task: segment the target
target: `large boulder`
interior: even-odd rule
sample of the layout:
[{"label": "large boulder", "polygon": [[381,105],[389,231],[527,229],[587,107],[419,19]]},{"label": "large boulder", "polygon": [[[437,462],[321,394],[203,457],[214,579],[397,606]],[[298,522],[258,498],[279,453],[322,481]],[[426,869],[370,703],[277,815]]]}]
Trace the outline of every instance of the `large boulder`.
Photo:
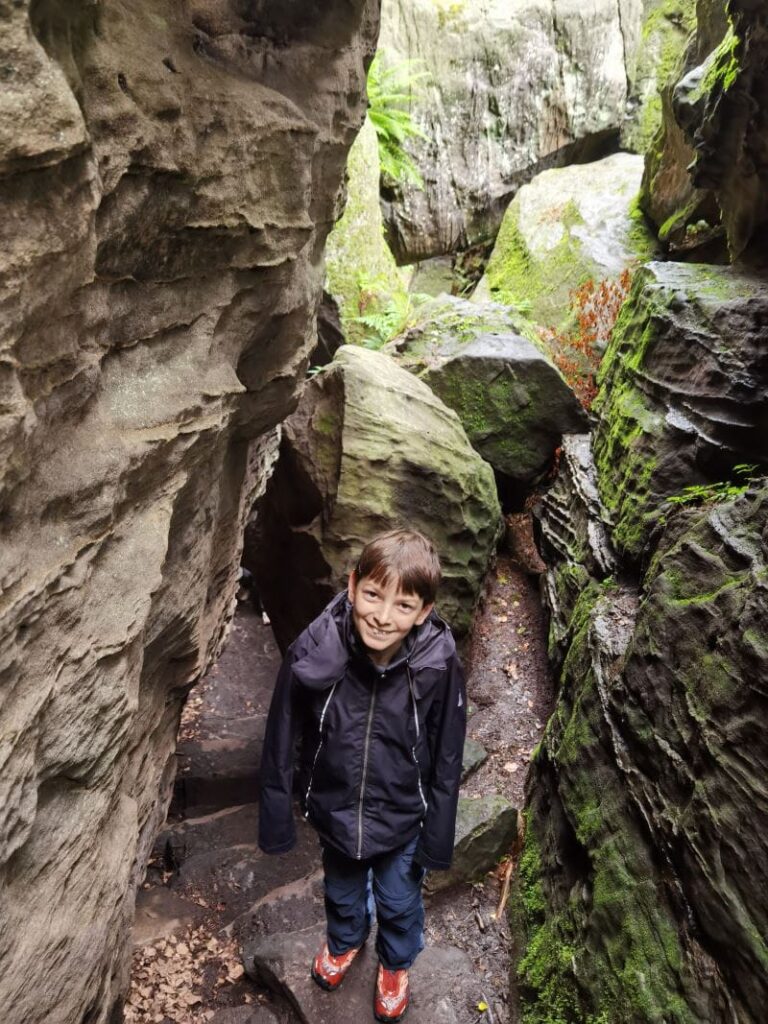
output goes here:
[{"label": "large boulder", "polygon": [[765,680],[768,664],[765,608],[768,604],[768,487],[763,484],[730,501],[679,511],[671,518],[640,585],[590,581],[585,586],[572,614],[556,710],[532,764],[526,844],[513,911],[527,932],[526,949],[518,967],[527,1021],[545,1021],[555,1004],[567,1020],[609,1020],[614,1024],[667,1021],[671,1024],[732,1020],[753,1024],[764,1021],[768,986],[764,937],[768,928],[768,863],[763,852],[768,820],[764,781],[768,765]]},{"label": "large boulder", "polygon": [[619,153],[593,163],[546,170],[520,189],[506,211],[485,275],[478,288],[478,296],[516,305],[524,302],[532,321],[550,327],[561,325],[571,310],[571,291],[591,279],[596,282],[619,276],[626,269],[650,259],[656,243],[635,203],[643,172],[643,157]]},{"label": "large boulder", "polygon": [[557,369],[531,341],[516,334],[485,334],[466,344],[446,345],[439,359],[422,377],[443,401],[457,412],[471,444],[497,471],[514,482],[524,484],[533,482],[547,470],[564,433],[582,431],[588,427],[588,416]]},{"label": "large boulder", "polygon": [[294,407],[312,339],[321,286],[320,253],[334,218],[346,155],[364,115],[364,68],[376,40],[378,4],[361,0],[290,5],[234,5],[217,0],[54,3],[21,1],[0,5],[0,519],[0,879],[0,1002],[4,1024],[98,1024],[119,1020],[130,960],[134,897],[170,796],[176,733],[184,696],[219,650],[233,603],[244,520],[264,479],[263,436]]},{"label": "large boulder", "polygon": [[421,530],[434,539],[443,563],[444,579],[438,603],[439,610],[461,634],[469,628],[484,574],[500,530],[500,511],[491,467],[472,449],[456,414],[442,403],[427,386],[387,356],[352,346],[343,346],[329,366],[309,381],[296,412],[285,422],[279,462],[258,510],[259,539],[254,556],[260,591],[280,644],[289,643],[346,581],[346,577],[364,543],[379,531],[401,525]]},{"label": "large boulder", "polygon": [[509,200],[519,186],[544,168],[578,159],[596,159],[615,141],[626,114],[628,64],[640,41],[642,5],[634,0],[600,0],[584,5],[569,0],[527,0],[513,4],[502,0],[461,0],[452,3],[429,0],[394,0],[383,8],[380,48],[389,63],[412,58],[415,73],[426,72],[428,77],[418,83],[410,104],[411,115],[426,138],[409,140],[408,145],[424,181],[423,190],[409,184],[386,188],[385,217],[391,247],[402,264],[449,252],[494,238]]},{"label": "large boulder", "polygon": [[593,444],[600,496],[608,514],[612,538],[619,551],[630,560],[638,558],[647,546],[654,527],[664,522],[666,499],[684,497],[683,488],[698,485],[704,487],[729,479],[738,484],[735,467],[742,464],[768,465],[765,437],[768,378],[764,328],[768,312],[768,286],[763,278],[743,270],[694,264],[650,263],[637,276],[631,294],[620,315],[602,365],[600,390],[593,409],[599,417]]}]

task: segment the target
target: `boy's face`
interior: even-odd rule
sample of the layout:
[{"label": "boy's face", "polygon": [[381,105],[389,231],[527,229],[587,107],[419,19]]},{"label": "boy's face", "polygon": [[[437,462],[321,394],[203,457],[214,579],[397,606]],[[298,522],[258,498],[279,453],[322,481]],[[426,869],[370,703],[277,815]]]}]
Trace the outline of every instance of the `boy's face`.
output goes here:
[{"label": "boy's face", "polygon": [[357,581],[354,572],[349,576],[348,595],[351,603],[354,624],[374,663],[382,667],[387,665],[413,627],[422,624],[431,612],[433,604],[426,604],[419,595],[402,593],[398,580],[391,580],[385,585],[366,576]]}]

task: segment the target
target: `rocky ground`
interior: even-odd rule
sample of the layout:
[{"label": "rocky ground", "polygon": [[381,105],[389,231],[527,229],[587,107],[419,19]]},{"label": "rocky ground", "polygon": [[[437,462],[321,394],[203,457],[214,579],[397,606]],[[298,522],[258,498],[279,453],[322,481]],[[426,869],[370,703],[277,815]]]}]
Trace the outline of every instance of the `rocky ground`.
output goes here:
[{"label": "rocky ground", "polygon": [[[369,1019],[375,961],[371,943],[342,993],[330,997],[309,980],[308,962],[322,935],[322,889],[315,838],[309,827],[300,827],[298,846],[285,857],[266,857],[256,848],[256,777],[264,720],[279,658],[269,627],[248,604],[240,607],[224,654],[188,702],[178,749],[179,772],[174,803],[137,904],[133,981],[125,1015],[129,1024],[288,1024],[337,1020]],[[508,556],[501,556],[489,579],[467,656],[469,709],[467,777],[461,794],[483,811],[491,797],[502,797],[520,808],[530,751],[540,738],[552,697],[545,650],[545,631],[536,578],[523,572]],[[509,954],[511,939],[505,915],[495,918],[515,844],[510,838],[491,869],[474,881],[427,893],[427,947],[413,971],[412,1024],[514,1023],[517,1017],[509,996]]]}]

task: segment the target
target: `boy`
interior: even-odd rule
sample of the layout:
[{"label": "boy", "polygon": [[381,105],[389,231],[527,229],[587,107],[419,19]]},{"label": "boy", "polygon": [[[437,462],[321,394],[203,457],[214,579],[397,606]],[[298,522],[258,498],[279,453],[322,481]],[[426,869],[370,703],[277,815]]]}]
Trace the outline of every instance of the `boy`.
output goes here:
[{"label": "boy", "polygon": [[323,989],[336,991],[370,931],[369,876],[376,906],[378,967],[373,1014],[382,1022],[401,1021],[409,1004],[408,970],[423,946],[424,911],[420,889],[427,869],[447,869],[451,863],[466,717],[463,675],[449,627],[432,610],[441,575],[439,560],[431,541],[415,531],[395,530],[376,536],[365,547],[343,593],[339,594],[289,648],[277,681],[267,722],[261,771],[260,846],[267,853],[284,853],[296,842],[291,803],[294,735],[301,735],[299,778],[303,813],[321,836],[328,940],[312,961],[311,975]]}]

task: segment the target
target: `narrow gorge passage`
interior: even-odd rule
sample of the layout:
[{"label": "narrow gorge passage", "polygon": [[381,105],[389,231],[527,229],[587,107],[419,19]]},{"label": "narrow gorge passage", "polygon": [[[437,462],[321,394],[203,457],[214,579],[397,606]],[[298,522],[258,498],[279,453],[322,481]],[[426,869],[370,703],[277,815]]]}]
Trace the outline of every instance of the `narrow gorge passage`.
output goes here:
[{"label": "narrow gorge passage", "polygon": [[[185,709],[177,752],[178,770],[174,801],[137,900],[132,985],[125,1013],[128,1024],[151,1024],[167,1014],[175,1020],[221,1024],[276,1024],[352,1020],[369,1011],[372,963],[334,995],[319,992],[309,980],[309,959],[322,933],[322,885],[316,836],[307,826],[300,827],[299,846],[286,856],[268,857],[256,848],[257,770],[266,713],[280,657],[270,629],[248,599],[240,602],[223,655],[191,695]],[[463,813],[492,844],[496,817],[505,813],[498,796],[521,809],[530,752],[540,739],[552,702],[544,620],[536,577],[527,575],[502,551],[488,579],[467,653],[469,713]],[[432,893],[427,882],[427,950],[421,956],[411,1019],[422,1024],[469,1024],[478,1018],[477,1004],[487,1002],[496,1024],[515,1024],[518,1015],[508,992],[512,940],[505,911],[495,921],[506,864],[504,860],[490,875],[465,865],[474,880]],[[252,980],[243,974],[240,949],[273,940],[273,952],[262,955],[263,970]],[[434,1012],[431,996],[442,1002],[451,991],[450,1005]],[[483,849],[469,853],[482,862]]]}]

